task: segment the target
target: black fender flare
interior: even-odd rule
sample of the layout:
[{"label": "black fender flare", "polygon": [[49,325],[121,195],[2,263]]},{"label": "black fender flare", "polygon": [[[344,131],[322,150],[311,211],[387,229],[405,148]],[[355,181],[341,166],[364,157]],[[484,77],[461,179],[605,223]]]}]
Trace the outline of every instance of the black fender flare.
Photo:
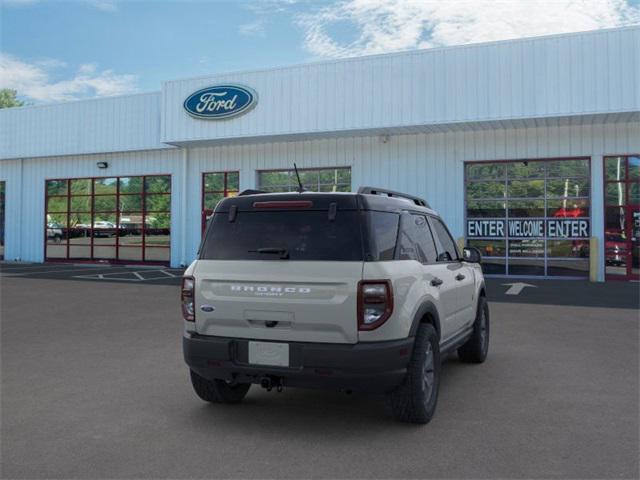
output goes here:
[{"label": "black fender flare", "polygon": [[410,331],[409,336],[414,337],[416,334],[419,326],[423,319],[427,314],[430,315],[433,320],[433,325],[437,332],[439,339],[441,335],[441,329],[439,316],[438,311],[436,307],[433,302],[427,300],[419,307],[414,317]]}]

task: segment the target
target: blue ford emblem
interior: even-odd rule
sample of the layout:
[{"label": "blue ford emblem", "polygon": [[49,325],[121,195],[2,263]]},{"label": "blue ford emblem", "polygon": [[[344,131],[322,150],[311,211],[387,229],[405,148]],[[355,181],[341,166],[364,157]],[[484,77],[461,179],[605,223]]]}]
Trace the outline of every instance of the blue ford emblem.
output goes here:
[{"label": "blue ford emblem", "polygon": [[203,311],[206,312],[213,312],[215,309],[216,308],[210,305],[203,305],[199,308]]},{"label": "blue ford emblem", "polygon": [[185,100],[183,105],[186,111],[193,117],[205,119],[224,119],[243,114],[255,106],[257,102],[257,93],[248,87],[237,85],[216,85],[196,91]]}]

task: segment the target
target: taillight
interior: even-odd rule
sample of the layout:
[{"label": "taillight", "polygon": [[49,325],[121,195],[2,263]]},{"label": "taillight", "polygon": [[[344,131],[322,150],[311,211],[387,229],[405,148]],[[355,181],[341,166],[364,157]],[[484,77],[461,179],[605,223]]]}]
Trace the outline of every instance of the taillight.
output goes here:
[{"label": "taillight", "polygon": [[377,328],[383,324],[391,315],[393,311],[393,294],[391,282],[388,280],[365,280],[358,283],[358,330],[372,330]]},{"label": "taillight", "polygon": [[188,276],[182,277],[181,296],[181,303],[182,313],[184,320],[189,321],[195,321],[194,295],[195,283],[195,278]]}]

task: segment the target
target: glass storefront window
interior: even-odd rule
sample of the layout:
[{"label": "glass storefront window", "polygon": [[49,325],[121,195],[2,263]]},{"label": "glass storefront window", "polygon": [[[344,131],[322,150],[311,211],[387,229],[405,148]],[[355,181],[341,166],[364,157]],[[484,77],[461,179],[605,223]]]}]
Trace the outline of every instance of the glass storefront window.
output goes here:
[{"label": "glass storefront window", "polygon": [[626,179],[626,168],[625,157],[609,157],[604,160],[605,168],[605,180],[610,181],[618,181]]},{"label": "glass storefront window", "polygon": [[202,200],[201,223],[201,230],[204,232],[207,220],[211,217],[215,208],[219,201],[226,197],[232,197],[238,195],[239,191],[239,172],[235,171],[230,171],[226,172],[211,172],[203,173],[202,180]]},{"label": "glass storefront window", "polygon": [[559,177],[560,178],[583,177],[589,177],[589,161],[586,159],[578,159],[576,160],[569,160],[549,161],[545,162],[547,170],[546,176],[549,178]]},{"label": "glass storefront window", "polygon": [[605,179],[604,192],[605,206],[604,210],[605,230],[605,271],[607,278],[613,278],[633,280],[640,279],[640,156],[636,155],[605,157],[604,162],[604,175]]},{"label": "glass storefront window", "polygon": [[547,256],[554,257],[583,258],[589,258],[589,240],[547,240]]},{"label": "glass storefront window", "polygon": [[578,197],[588,197],[590,189],[590,182],[588,178],[579,179],[571,178],[573,179],[566,178],[568,179],[547,180],[546,193],[547,197],[561,197],[565,198]]},{"label": "glass storefront window", "polygon": [[[483,255],[483,268],[486,274],[537,276],[588,276],[588,266],[590,226],[590,168],[589,159],[555,159],[551,160],[527,160],[519,161],[466,163],[465,167],[467,243],[479,249]],[[584,261],[587,265],[587,271],[583,267]]]},{"label": "glass storefront window", "polygon": [[545,176],[545,163],[540,161],[522,161],[520,162],[511,162],[507,163],[507,176],[510,178],[541,178]]},{"label": "glass storefront window", "polygon": [[467,216],[470,218],[478,218],[505,217],[505,210],[506,202],[504,201],[469,200],[467,204]]},{"label": "glass storefront window", "polygon": [[628,159],[628,176],[630,180],[640,181],[640,156],[629,156]]},{"label": "glass storefront window", "polygon": [[505,249],[506,242],[503,240],[469,240],[468,245],[474,247],[478,249],[484,257],[506,257],[506,247]]},{"label": "glass storefront window", "polygon": [[480,198],[499,199],[505,197],[505,186],[504,182],[474,182],[467,184],[467,197],[470,199],[482,199]]},{"label": "glass storefront window", "polygon": [[573,198],[569,199],[553,199],[547,200],[547,217],[563,218],[567,218],[590,217],[590,202],[588,198],[577,199]]},{"label": "glass storefront window", "polygon": [[477,164],[470,164],[467,170],[467,178],[471,180],[505,179],[506,165],[499,163],[479,163]]},{"label": "glass storefront window", "polygon": [[513,198],[538,198],[545,197],[544,180],[514,180],[508,182],[507,196]]},{"label": "glass storefront window", "polygon": [[[351,171],[350,167],[342,167],[338,168],[304,169],[298,169],[301,180],[306,190],[318,192],[347,192],[351,191]],[[270,192],[283,192],[296,191],[298,188],[297,178],[294,170],[267,170],[258,172],[258,189]]]},{"label": "glass storefront window", "polygon": [[544,217],[545,208],[545,204],[544,200],[510,200],[508,203],[508,213],[509,217],[514,218]]},{"label": "glass storefront window", "polygon": [[148,176],[53,180],[46,181],[46,216],[46,259],[67,259],[109,261],[139,261],[168,262],[170,255],[170,226],[171,176]]},{"label": "glass storefront window", "polygon": [[612,183],[607,183],[605,193],[606,197],[605,200],[606,204],[611,205],[626,205],[626,183],[620,182],[616,182]]}]

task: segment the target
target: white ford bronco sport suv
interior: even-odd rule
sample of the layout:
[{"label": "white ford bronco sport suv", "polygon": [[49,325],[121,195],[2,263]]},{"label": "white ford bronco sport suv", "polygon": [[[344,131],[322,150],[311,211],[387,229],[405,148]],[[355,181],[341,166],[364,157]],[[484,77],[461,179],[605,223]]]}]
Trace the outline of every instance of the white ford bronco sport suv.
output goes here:
[{"label": "white ford bronco sport suv", "polygon": [[455,349],[463,362],[480,363],[486,359],[489,337],[489,312],[478,250],[467,248],[460,254],[445,224],[424,200],[392,191],[363,186],[357,193],[266,193],[251,191],[220,201],[208,225],[197,259],[185,271],[181,292],[184,323],[183,350],[196,394],[207,402],[240,403],[253,383],[280,390],[285,386],[334,388],[339,390],[386,393],[393,415],[400,421],[427,423],[433,416],[437,401],[442,357]]}]

